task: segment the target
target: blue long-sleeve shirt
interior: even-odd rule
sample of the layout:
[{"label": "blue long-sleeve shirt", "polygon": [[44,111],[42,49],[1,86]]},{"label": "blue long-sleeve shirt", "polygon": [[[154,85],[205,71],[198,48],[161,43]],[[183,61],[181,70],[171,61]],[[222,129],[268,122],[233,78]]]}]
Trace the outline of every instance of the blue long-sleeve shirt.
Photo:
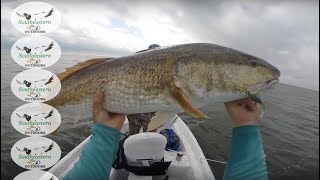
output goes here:
[{"label": "blue long-sleeve shirt", "polygon": [[[112,165],[115,159],[119,141],[121,136],[120,132],[117,130],[106,126],[102,124],[93,124],[92,135],[88,143],[82,152],[79,160],[75,164],[73,168],[62,180],[102,180],[108,179]],[[265,155],[263,149],[262,142],[259,130],[257,126],[241,126],[243,127],[234,128],[232,140],[231,149],[227,166],[225,170],[224,180],[251,180],[255,179],[262,180],[268,179],[265,161]]]},{"label": "blue long-sleeve shirt", "polygon": [[224,175],[224,180],[267,180],[268,178],[267,170],[265,160],[266,157],[263,149],[261,136],[258,127],[253,125],[249,125],[245,126],[238,127],[233,129],[231,148],[229,155],[228,163],[225,170]]},{"label": "blue long-sleeve shirt", "polygon": [[109,179],[109,176],[112,165],[116,157],[116,154],[118,149],[119,141],[121,137],[121,133],[117,130],[113,128],[109,127],[105,125],[97,123],[93,125],[92,131],[92,135],[89,141],[85,146],[78,161],[77,161],[72,169],[62,180],[104,180]]}]

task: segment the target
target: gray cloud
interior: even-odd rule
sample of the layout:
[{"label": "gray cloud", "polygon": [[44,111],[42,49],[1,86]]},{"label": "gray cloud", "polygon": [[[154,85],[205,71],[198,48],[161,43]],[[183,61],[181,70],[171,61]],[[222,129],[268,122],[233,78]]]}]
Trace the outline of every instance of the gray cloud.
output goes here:
[{"label": "gray cloud", "polygon": [[[65,2],[61,1],[49,2],[58,8],[62,15],[62,23],[57,31],[48,35],[56,40],[65,51],[97,52],[114,56],[126,55],[146,47],[151,43],[157,43],[164,45],[197,42],[208,42],[230,47],[265,59],[279,68],[282,73],[281,82],[319,90],[319,10],[319,1],[249,1],[201,1],[202,3],[194,1],[159,1],[155,2],[145,1],[93,1],[87,2],[71,1]],[[10,22],[11,10],[26,1],[18,1],[2,2],[2,11],[1,18],[3,27],[1,31],[2,40],[1,44],[2,48],[9,48],[18,38],[23,36],[13,28]]]}]

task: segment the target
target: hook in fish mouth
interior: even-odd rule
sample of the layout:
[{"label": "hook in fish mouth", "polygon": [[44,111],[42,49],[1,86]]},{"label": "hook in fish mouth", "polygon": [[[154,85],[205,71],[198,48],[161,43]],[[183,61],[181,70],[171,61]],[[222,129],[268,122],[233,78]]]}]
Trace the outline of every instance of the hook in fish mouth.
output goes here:
[{"label": "hook in fish mouth", "polygon": [[264,107],[263,103],[258,93],[264,90],[269,89],[279,82],[279,80],[277,77],[276,79],[272,79],[256,85],[250,86],[247,88],[246,93],[247,97],[253,101],[260,104]]},{"label": "hook in fish mouth", "polygon": [[248,98],[257,103],[262,104],[263,104],[263,103],[260,97],[256,94],[250,93],[248,90],[246,93],[248,97]]}]

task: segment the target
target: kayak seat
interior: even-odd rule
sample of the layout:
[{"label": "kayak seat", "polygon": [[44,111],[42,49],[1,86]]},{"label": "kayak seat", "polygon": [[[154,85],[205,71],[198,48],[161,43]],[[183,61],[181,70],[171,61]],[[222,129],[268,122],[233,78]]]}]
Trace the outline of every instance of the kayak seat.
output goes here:
[{"label": "kayak seat", "polygon": [[129,165],[139,166],[143,166],[146,160],[147,161],[160,161],[164,156],[164,151],[167,143],[167,139],[162,135],[157,133],[149,132],[147,133],[140,133],[129,137],[125,140],[124,145],[124,153],[126,157],[127,161]]},{"label": "kayak seat", "polygon": [[144,133],[140,133],[129,137],[124,141],[123,148],[124,155],[126,160],[126,164],[128,165],[130,173],[128,179],[132,180],[139,179],[152,179],[152,175],[164,175],[167,169],[171,162],[164,162],[164,153],[167,142],[167,139],[162,135],[157,133],[149,132]]}]

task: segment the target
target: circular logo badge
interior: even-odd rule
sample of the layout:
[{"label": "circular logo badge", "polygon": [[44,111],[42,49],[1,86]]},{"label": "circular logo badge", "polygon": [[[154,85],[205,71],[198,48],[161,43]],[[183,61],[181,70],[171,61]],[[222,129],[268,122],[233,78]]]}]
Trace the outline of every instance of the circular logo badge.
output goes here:
[{"label": "circular logo badge", "polygon": [[36,35],[40,35],[48,33],[53,31],[59,27],[61,19],[61,16],[57,9],[53,6],[47,3],[41,2],[29,2],[21,5],[14,9],[11,16],[11,21],[14,27],[21,32],[25,34]]},{"label": "circular logo badge", "polygon": [[55,97],[59,92],[61,88],[61,83],[57,76],[54,74],[48,71],[41,69],[29,69],[31,70],[26,70],[16,75],[12,80],[11,85],[11,89],[14,94],[19,98],[22,100],[29,102],[42,102],[47,101]]},{"label": "circular logo badge", "polygon": [[57,143],[53,141],[50,139],[43,137],[27,137],[20,140],[14,144],[11,150],[11,156],[13,161],[18,165],[24,168],[29,169],[44,169],[48,168],[52,166],[59,161],[59,160],[61,156],[61,150]]},{"label": "circular logo badge", "polygon": [[61,122],[61,117],[59,113],[56,109],[49,105],[41,103],[29,103],[23,105],[19,107],[12,113],[11,118],[11,122],[14,128],[21,133],[25,135],[32,136],[41,136],[49,134],[55,131],[59,126]]},{"label": "circular logo badge", "polygon": [[14,162],[18,165],[24,168],[29,169],[44,169],[48,168],[52,166],[59,161],[59,160],[61,156],[61,150],[57,143],[56,143],[50,139],[43,137],[27,137],[23,139],[22,139],[15,143],[11,150],[11,156]]},{"label": "circular logo badge", "polygon": [[29,170],[24,172],[23,172],[17,175],[13,180],[59,180],[56,176],[49,172],[48,172],[41,170]]},{"label": "circular logo badge", "polygon": [[27,68],[45,68],[50,66],[57,62],[60,57],[61,53],[61,51],[60,47],[57,42],[48,37],[40,36],[36,37],[25,37],[20,39],[16,42],[13,45],[11,49],[11,55],[15,62],[20,65]]}]

